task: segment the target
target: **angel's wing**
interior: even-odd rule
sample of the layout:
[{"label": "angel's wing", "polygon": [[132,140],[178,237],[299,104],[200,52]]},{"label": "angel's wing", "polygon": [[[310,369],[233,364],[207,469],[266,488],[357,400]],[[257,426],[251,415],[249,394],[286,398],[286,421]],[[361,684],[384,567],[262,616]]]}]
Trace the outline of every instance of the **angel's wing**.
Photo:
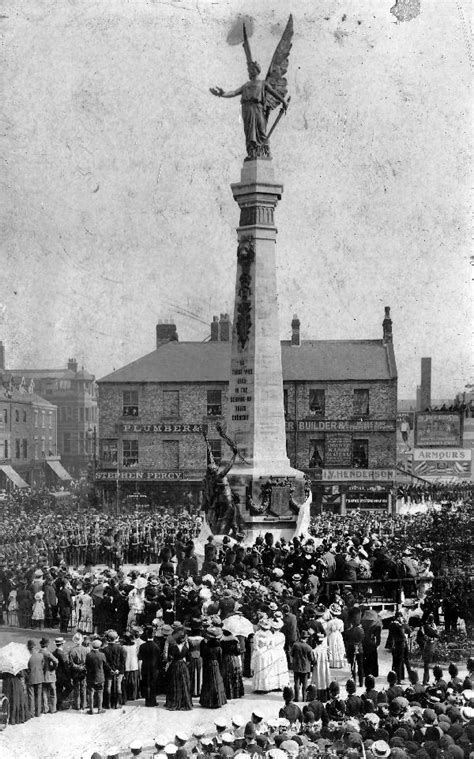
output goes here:
[{"label": "angel's wing", "polygon": [[[293,17],[290,15],[285,29],[272,58],[268,72],[266,76],[266,81],[270,84],[273,89],[279,93],[281,97],[285,98],[287,93],[287,81],[285,77],[288,68],[289,54],[292,46],[293,30]],[[279,103],[271,94],[267,92],[266,97],[266,114],[267,120],[271,110],[275,108]]]}]

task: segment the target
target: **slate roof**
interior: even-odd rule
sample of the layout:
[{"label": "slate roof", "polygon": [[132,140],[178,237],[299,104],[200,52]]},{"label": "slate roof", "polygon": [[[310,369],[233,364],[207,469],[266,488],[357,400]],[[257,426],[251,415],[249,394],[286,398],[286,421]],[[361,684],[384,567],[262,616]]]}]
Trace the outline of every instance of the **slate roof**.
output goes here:
[{"label": "slate roof", "polygon": [[[374,381],[395,379],[397,375],[393,346],[380,340],[331,340],[325,341],[302,341],[301,346],[292,346],[288,340],[281,342],[283,374],[284,381]],[[98,380],[99,384],[113,383],[228,382],[231,344],[226,341],[204,342],[169,342],[131,363]]]},{"label": "slate roof", "polygon": [[35,404],[53,409],[57,407],[47,400],[35,393],[23,392],[17,389],[9,391],[8,387],[4,386],[0,388],[0,402],[7,400],[11,402],[23,404]]}]

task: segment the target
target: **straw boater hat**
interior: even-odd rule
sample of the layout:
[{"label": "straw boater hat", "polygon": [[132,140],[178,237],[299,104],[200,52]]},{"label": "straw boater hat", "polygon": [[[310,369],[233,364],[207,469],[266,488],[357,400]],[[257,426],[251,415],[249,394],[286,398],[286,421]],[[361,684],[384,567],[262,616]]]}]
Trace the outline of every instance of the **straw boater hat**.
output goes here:
[{"label": "straw boater hat", "polygon": [[390,747],[386,741],[382,740],[378,740],[371,744],[370,749],[373,755],[378,759],[387,759],[390,755],[391,751]]},{"label": "straw boater hat", "polygon": [[222,631],[220,628],[216,627],[211,627],[206,630],[206,636],[211,639],[214,639],[219,640],[222,636]]},{"label": "straw boater hat", "polygon": [[330,613],[334,616],[338,616],[341,615],[342,611],[341,606],[337,603],[332,603],[329,608]]}]

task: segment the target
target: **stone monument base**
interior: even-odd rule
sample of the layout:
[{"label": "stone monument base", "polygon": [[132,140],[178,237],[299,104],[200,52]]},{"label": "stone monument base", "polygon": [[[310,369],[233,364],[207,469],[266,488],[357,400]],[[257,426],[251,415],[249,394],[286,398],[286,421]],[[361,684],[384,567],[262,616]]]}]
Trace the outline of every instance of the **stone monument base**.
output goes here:
[{"label": "stone monument base", "polygon": [[240,465],[232,469],[228,476],[232,490],[236,497],[240,517],[239,521],[246,535],[246,542],[252,541],[258,536],[272,531],[275,540],[281,538],[290,539],[294,536],[298,521],[299,510],[308,500],[309,495],[303,473],[288,466],[284,467],[284,473],[279,475],[265,473],[260,469]]}]

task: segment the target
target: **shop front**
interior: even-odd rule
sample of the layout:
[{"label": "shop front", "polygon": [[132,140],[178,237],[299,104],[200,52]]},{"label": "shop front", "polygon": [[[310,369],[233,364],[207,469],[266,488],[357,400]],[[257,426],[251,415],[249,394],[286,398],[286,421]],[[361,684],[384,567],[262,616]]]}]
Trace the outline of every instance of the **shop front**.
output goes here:
[{"label": "shop front", "polygon": [[184,508],[193,513],[197,513],[200,507],[202,482],[205,474],[205,470],[192,470],[122,469],[108,470],[104,469],[95,471],[95,482],[100,494],[100,499],[107,507],[117,509],[130,508],[139,495],[142,502],[145,498],[152,509],[165,508],[176,514]]},{"label": "shop front", "polygon": [[323,469],[321,477],[322,501],[322,510],[328,510],[342,515],[354,510],[358,510],[370,512],[390,512],[395,502],[393,491],[395,480],[395,469],[347,469]]}]

